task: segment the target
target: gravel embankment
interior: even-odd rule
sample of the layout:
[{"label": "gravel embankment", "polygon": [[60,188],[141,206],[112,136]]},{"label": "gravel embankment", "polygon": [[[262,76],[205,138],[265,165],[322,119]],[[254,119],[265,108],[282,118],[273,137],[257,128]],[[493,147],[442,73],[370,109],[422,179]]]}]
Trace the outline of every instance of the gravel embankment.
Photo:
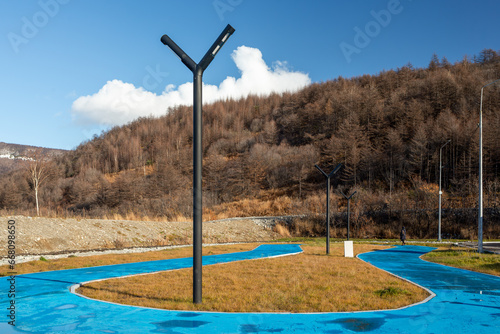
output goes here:
[{"label": "gravel embankment", "polygon": [[[16,262],[22,262],[48,255],[74,254],[80,256],[112,251],[117,252],[132,252],[154,250],[168,246],[185,245],[192,245],[192,222],[167,222],[112,220],[88,219],[68,219],[18,216],[0,217],[0,252],[1,262],[5,263],[8,246],[8,220],[14,220],[15,232]],[[203,223],[203,242],[208,244],[268,241],[280,237],[272,228],[277,220],[287,220],[289,217],[252,217],[248,218],[235,218]]]}]

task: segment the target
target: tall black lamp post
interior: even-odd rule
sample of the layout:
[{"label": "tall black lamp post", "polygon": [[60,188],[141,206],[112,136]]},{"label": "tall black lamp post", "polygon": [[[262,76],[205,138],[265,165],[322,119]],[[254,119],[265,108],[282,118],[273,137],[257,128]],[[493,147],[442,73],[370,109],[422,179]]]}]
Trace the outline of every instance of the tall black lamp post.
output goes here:
[{"label": "tall black lamp post", "polygon": [[442,208],[442,187],[441,183],[442,175],[442,150],[445,146],[451,142],[451,139],[441,146],[440,151],[440,156],[439,177],[439,198],[438,207],[439,205],[438,212],[438,241],[440,242],[442,241],[441,234],[441,228]]},{"label": "tall black lamp post", "polygon": [[317,165],[314,166],[325,176],[327,180],[326,189],[326,200],[327,204],[326,221],[326,254],[330,254],[330,223],[329,225],[330,219],[330,201],[329,197],[330,193],[330,180],[333,175],[342,167],[342,164],[338,164],[335,168],[330,174],[327,174]]},{"label": "tall black lamp post", "polygon": [[193,73],[193,84],[194,88],[193,103],[193,164],[194,168],[193,173],[193,302],[198,304],[202,302],[202,78],[204,70],[207,68],[217,53],[231,35],[235,30],[231,25],[227,25],[226,27],[198,64],[197,64],[168,36],[164,34],[161,38],[161,42],[169,47]]},{"label": "tall black lamp post", "polygon": [[481,253],[483,252],[483,119],[482,115],[483,99],[483,92],[484,88],[493,84],[500,81],[500,79],[497,79],[481,87],[481,91],[479,123],[479,183],[479,187],[478,204],[479,208],[478,219],[478,252]]},{"label": "tall black lamp post", "polygon": [[347,240],[349,240],[350,234],[350,200],[354,195],[357,191],[355,191],[350,195],[348,196],[341,192],[344,197],[347,201]]}]

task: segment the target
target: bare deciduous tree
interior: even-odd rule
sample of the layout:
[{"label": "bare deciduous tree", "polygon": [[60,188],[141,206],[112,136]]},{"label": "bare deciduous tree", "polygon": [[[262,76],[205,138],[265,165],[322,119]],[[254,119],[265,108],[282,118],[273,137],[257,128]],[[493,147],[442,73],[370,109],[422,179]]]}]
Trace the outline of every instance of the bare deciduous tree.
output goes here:
[{"label": "bare deciduous tree", "polygon": [[51,174],[50,161],[48,157],[43,155],[42,149],[36,149],[28,158],[29,163],[28,166],[28,180],[34,191],[35,197],[37,216],[40,216],[39,193],[40,187],[44,182]]}]

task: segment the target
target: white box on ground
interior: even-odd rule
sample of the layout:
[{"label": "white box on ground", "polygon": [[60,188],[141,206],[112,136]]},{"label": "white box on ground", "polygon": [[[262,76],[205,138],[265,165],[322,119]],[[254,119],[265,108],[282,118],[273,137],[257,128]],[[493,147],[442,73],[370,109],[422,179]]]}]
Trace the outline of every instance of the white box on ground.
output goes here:
[{"label": "white box on ground", "polygon": [[347,257],[354,257],[353,252],[353,241],[344,241],[344,256]]}]

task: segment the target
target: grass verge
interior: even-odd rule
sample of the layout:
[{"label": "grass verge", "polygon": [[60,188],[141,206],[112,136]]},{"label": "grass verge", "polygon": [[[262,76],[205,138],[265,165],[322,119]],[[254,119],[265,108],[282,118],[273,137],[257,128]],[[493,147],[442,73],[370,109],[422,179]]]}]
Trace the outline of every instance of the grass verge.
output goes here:
[{"label": "grass verge", "polygon": [[[375,268],[355,258],[343,258],[343,244],[332,244],[330,256],[325,255],[325,243],[317,240],[310,240],[303,243],[304,254],[278,258],[247,261],[203,267],[203,304],[192,304],[192,270],[188,269],[91,283],[80,288],[78,292],[91,298],[132,305],[177,310],[236,312],[340,312],[397,308],[421,301],[428,296],[427,291]],[[355,254],[387,247],[368,245],[355,245]]]},{"label": "grass verge", "polygon": [[500,276],[500,255],[496,254],[487,254],[485,253],[481,254],[474,250],[461,248],[457,250],[441,247],[436,250],[424,255],[422,259],[433,262],[450,266],[484,273],[493,275]]}]

